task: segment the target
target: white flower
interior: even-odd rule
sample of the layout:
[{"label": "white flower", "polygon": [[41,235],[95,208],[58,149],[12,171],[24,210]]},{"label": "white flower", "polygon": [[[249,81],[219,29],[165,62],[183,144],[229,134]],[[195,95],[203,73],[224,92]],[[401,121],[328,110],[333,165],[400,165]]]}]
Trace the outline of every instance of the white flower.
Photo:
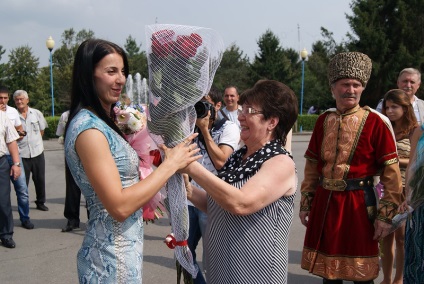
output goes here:
[{"label": "white flower", "polygon": [[143,123],[140,116],[137,117],[137,115],[133,113],[131,113],[130,117],[127,123],[128,127],[131,131],[136,132],[142,129],[143,125]]}]

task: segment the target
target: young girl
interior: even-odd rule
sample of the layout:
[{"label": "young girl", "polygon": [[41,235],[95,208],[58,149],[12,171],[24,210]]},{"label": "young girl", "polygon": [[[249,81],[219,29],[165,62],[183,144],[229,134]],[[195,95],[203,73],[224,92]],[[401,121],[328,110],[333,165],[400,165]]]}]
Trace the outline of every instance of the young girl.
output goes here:
[{"label": "young girl", "polygon": [[[388,117],[392,124],[395,135],[397,149],[399,157],[399,164],[402,178],[403,192],[402,196],[405,201],[405,174],[406,168],[409,162],[410,148],[410,137],[417,125],[417,121],[415,117],[413,108],[409,98],[403,90],[398,89],[394,89],[387,92],[384,97],[382,113]],[[384,277],[383,281],[380,283],[395,284],[403,283],[404,246],[405,232],[405,225],[403,225],[393,233],[389,235],[382,240],[382,265]],[[393,248],[394,239],[396,239],[396,271],[394,281],[391,280],[394,260],[394,246]]]}]

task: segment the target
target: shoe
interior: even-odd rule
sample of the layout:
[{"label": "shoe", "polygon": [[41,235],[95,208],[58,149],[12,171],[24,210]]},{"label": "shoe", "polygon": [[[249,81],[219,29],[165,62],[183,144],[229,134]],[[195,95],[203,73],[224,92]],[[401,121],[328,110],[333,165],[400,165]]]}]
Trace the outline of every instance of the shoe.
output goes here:
[{"label": "shoe", "polygon": [[34,228],[34,224],[28,219],[29,220],[26,220],[21,223],[22,227],[23,227],[29,230]]},{"label": "shoe", "polygon": [[36,204],[36,209],[43,211],[49,211],[49,208],[43,204]]},{"label": "shoe", "polygon": [[2,238],[0,239],[1,241],[3,246],[7,248],[15,248],[16,246],[16,244],[12,238],[4,239],[6,238]]},{"label": "shoe", "polygon": [[79,222],[68,221],[67,225],[65,226],[67,227],[62,228],[62,232],[69,232],[75,229],[79,228]]}]

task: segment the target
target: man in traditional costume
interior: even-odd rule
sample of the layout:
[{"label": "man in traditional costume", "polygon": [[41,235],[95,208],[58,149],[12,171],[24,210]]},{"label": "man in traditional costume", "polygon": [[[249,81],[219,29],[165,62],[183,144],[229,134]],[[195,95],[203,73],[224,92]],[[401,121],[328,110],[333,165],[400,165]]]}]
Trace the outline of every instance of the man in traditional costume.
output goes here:
[{"label": "man in traditional costume", "polygon": [[[307,150],[305,154],[306,162],[301,191],[300,220],[307,227],[302,256],[301,267],[316,275],[323,277],[323,283],[341,283],[346,279],[355,283],[373,283],[379,272],[379,254],[378,241],[386,236],[390,231],[392,218],[397,212],[401,191],[401,180],[395,143],[390,124],[375,111],[368,107],[359,107],[360,97],[370,77],[372,66],[372,62],[367,55],[357,52],[338,53],[329,63],[328,74],[332,94],[336,101],[336,108],[330,109],[320,115],[317,121]],[[380,179],[385,187],[385,196],[379,201],[378,210],[372,177],[380,174]]]}]

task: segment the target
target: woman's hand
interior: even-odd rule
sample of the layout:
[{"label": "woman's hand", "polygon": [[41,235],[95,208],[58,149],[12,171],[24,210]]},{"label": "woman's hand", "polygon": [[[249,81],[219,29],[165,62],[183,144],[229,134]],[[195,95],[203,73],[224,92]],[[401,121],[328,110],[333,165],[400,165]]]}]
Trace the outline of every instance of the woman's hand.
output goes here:
[{"label": "woman's hand", "polygon": [[199,159],[202,155],[196,155],[200,150],[196,144],[191,143],[194,138],[197,137],[198,133],[192,134],[181,143],[173,148],[169,148],[164,145],[159,145],[159,148],[164,152],[165,156],[165,161],[176,167],[176,171],[186,167],[191,163]]},{"label": "woman's hand", "polygon": [[185,184],[186,192],[187,199],[191,198],[193,190],[192,186],[189,180],[189,176],[187,174],[183,174],[184,184]]}]

